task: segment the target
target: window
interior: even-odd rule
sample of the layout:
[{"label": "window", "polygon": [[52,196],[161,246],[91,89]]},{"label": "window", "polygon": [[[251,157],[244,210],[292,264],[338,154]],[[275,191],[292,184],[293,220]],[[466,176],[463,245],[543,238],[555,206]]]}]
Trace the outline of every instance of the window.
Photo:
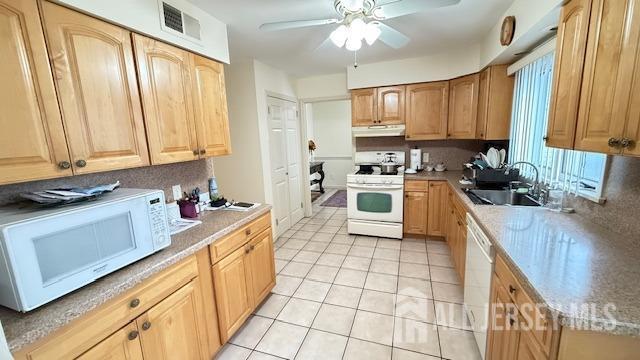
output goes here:
[{"label": "window", "polygon": [[[516,74],[516,80],[512,119],[511,137],[509,153],[510,163],[521,161],[531,162],[537,166],[540,172],[540,181],[552,187],[558,187],[573,193],[597,202],[601,201],[607,159],[607,155],[577,151],[550,148],[545,145],[544,139],[547,127],[553,76],[554,53],[551,52],[519,70]],[[535,176],[534,171],[530,166],[523,165],[518,167],[524,177],[531,179]]]}]

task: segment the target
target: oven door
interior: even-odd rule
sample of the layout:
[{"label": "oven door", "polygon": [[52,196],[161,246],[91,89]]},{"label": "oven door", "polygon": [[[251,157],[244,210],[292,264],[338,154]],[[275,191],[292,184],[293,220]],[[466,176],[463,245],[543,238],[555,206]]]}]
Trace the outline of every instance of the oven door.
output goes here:
[{"label": "oven door", "polygon": [[347,184],[348,200],[347,204],[348,208],[348,219],[354,219],[376,221],[387,222],[402,223],[403,219],[403,185],[354,184]]}]

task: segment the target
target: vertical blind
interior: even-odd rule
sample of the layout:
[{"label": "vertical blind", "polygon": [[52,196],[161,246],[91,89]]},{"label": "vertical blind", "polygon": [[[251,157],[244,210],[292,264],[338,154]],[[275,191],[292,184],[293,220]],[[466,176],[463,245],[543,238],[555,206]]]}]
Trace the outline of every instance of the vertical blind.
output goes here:
[{"label": "vertical blind", "polygon": [[[545,145],[544,138],[546,134],[551,96],[551,90],[553,78],[554,52],[550,52],[516,72],[516,79],[512,118],[511,136],[509,156],[511,164],[520,161],[526,161],[535,164],[540,172],[540,181],[554,188],[559,188],[600,202],[602,187],[607,158],[605,155],[578,151],[550,148]],[[533,168],[525,165],[520,165],[521,173],[526,178],[533,179],[535,175]]]}]

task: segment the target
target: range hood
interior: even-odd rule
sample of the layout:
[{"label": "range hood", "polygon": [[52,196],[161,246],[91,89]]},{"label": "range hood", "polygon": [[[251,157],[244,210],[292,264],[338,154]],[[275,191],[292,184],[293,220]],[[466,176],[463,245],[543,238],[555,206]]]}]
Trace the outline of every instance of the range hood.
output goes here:
[{"label": "range hood", "polygon": [[382,137],[401,136],[405,136],[405,125],[372,125],[374,126],[352,127],[352,136],[357,138],[358,137]]}]

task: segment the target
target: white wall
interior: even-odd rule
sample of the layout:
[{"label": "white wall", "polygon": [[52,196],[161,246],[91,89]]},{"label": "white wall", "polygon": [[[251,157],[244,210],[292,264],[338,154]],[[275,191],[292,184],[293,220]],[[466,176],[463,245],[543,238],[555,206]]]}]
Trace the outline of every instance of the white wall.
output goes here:
[{"label": "white wall", "polygon": [[348,97],[349,93],[347,87],[347,73],[342,73],[301,78],[296,79],[296,91],[299,99],[303,100],[308,99],[315,99],[339,97]]},{"label": "white wall", "polygon": [[325,178],[323,185],[329,187],[346,187],[346,175],[353,169],[351,126],[351,100],[337,100],[335,101],[329,101],[317,102],[310,104],[311,110],[313,133],[313,139],[317,146],[315,157],[317,161],[324,161]]}]

